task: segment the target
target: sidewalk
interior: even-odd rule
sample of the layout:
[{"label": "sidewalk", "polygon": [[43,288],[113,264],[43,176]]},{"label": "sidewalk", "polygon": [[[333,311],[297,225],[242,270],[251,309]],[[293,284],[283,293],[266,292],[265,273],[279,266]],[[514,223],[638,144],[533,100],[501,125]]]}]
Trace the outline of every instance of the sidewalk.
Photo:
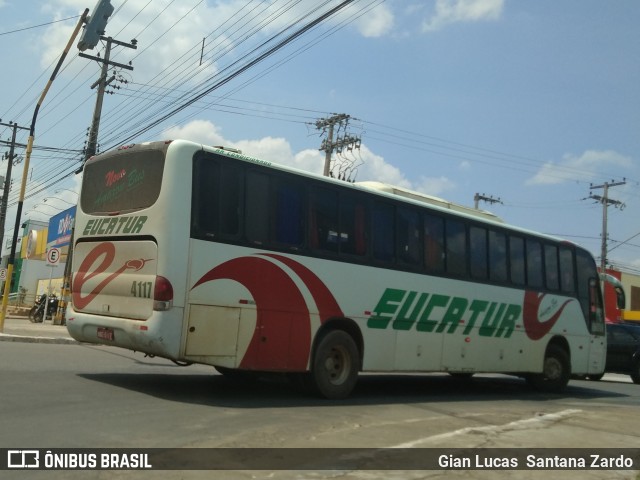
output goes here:
[{"label": "sidewalk", "polygon": [[79,343],[76,340],[72,339],[67,330],[66,326],[52,324],[52,320],[47,320],[42,323],[31,323],[27,317],[14,315],[10,315],[5,318],[4,327],[4,331],[0,333],[0,342],[4,341],[36,343],[73,344]]}]

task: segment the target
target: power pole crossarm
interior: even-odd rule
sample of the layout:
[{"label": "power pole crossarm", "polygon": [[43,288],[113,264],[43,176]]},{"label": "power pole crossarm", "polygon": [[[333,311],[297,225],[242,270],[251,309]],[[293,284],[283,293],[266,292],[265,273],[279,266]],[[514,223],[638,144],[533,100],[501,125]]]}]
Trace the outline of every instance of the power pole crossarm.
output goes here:
[{"label": "power pole crossarm", "polygon": [[331,175],[331,161],[334,150],[339,153],[346,149],[360,148],[361,138],[345,134],[341,135],[338,133],[334,141],[334,136],[337,125],[338,132],[344,128],[345,132],[351,116],[347,114],[335,114],[328,118],[320,119],[315,122],[316,129],[320,130],[327,131],[327,136],[323,141],[319,149],[325,152],[325,159],[323,171],[323,175],[327,177]]},{"label": "power pole crossarm", "polygon": [[479,202],[482,201],[492,204],[500,203],[501,204],[503,203],[499,197],[497,198],[492,197],[494,196],[486,196],[483,192],[483,194],[476,193],[474,196],[474,207],[477,211],[479,208]]}]

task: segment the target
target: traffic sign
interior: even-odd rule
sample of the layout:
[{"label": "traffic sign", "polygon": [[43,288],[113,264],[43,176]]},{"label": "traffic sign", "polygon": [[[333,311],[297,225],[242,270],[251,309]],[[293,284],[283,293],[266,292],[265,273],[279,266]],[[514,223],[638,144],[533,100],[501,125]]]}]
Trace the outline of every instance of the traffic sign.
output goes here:
[{"label": "traffic sign", "polygon": [[60,253],[60,249],[55,247],[52,247],[48,249],[47,254],[47,265],[56,265],[59,263],[61,254]]},{"label": "traffic sign", "polygon": [[7,269],[5,268],[0,268],[0,281],[2,281],[6,280],[7,276]]}]

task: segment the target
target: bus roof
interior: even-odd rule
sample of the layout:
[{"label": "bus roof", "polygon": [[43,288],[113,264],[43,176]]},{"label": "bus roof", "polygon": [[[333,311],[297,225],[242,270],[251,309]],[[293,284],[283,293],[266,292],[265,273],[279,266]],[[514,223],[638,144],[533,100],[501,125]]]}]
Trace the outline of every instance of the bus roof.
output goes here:
[{"label": "bus roof", "polygon": [[[235,149],[219,146],[211,146],[187,140],[177,139],[171,140],[138,143],[139,146],[153,147],[160,143],[166,145],[182,143],[187,144],[231,158],[301,175],[334,184],[374,193],[378,195],[403,199],[414,204],[423,204],[431,206],[436,210],[446,210],[464,217],[477,219],[489,223],[501,225],[511,230],[577,246],[575,243],[555,236],[534,231],[508,223],[496,215],[488,211],[474,208],[448,201],[444,199],[408,189],[375,181],[367,181],[351,183],[292,167],[253,157]],[[117,149],[134,147],[136,145],[128,145]]]},{"label": "bus roof", "polygon": [[356,185],[377,191],[381,191],[405,198],[451,210],[469,215],[476,216],[498,222],[505,223],[502,219],[496,215],[486,210],[476,209],[459,204],[454,203],[441,198],[419,192],[404,188],[380,182],[372,181],[356,182]]}]

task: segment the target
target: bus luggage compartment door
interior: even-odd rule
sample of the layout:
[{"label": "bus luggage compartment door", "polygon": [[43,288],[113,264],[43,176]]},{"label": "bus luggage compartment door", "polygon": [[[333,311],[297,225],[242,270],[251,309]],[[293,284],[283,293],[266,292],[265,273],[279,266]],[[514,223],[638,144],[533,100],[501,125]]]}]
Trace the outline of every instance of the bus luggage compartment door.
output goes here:
[{"label": "bus luggage compartment door", "polygon": [[241,309],[236,307],[228,307],[204,305],[191,305],[186,335],[185,355],[189,357],[198,356],[215,357],[223,362],[224,366],[235,367],[235,360],[237,352],[238,337]]}]

